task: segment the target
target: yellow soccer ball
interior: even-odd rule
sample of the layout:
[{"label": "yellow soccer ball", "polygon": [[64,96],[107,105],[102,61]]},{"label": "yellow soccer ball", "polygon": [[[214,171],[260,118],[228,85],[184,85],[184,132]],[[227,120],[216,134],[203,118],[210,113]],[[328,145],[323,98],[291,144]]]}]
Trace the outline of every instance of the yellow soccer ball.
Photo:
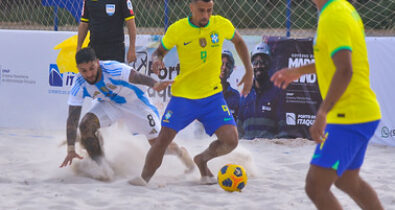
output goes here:
[{"label": "yellow soccer ball", "polygon": [[235,191],[239,191],[239,192],[246,186],[248,178],[244,168],[242,166],[234,164],[228,164],[224,166],[219,170],[217,179],[220,186],[222,188],[227,191],[231,192]]}]

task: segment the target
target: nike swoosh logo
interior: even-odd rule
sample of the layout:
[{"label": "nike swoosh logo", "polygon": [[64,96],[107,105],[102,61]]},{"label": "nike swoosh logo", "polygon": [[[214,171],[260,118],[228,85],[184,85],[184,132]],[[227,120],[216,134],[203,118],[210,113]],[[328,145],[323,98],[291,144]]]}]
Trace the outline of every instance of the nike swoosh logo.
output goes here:
[{"label": "nike swoosh logo", "polygon": [[191,41],[189,42],[184,42],[184,45],[187,45],[191,43]]}]

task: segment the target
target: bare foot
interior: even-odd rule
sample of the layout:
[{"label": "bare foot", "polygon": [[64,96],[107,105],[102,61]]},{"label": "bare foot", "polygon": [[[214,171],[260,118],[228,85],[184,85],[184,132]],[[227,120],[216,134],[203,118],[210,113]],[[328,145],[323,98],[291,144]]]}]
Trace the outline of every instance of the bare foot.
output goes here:
[{"label": "bare foot", "polygon": [[207,165],[207,162],[203,160],[202,154],[201,154],[194,156],[194,161],[198,167],[202,177],[214,177],[213,175],[209,169]]},{"label": "bare foot", "polygon": [[200,179],[201,184],[206,185],[212,185],[217,183],[217,179],[215,177],[211,176],[212,177],[208,176],[205,176],[201,177],[201,181]]},{"label": "bare foot", "polygon": [[139,177],[134,177],[134,178],[128,181],[128,182],[130,185],[139,186],[147,186],[147,183],[142,177],[138,176]]},{"label": "bare foot", "polygon": [[181,160],[183,163],[187,168],[187,169],[183,172],[187,174],[193,172],[195,167],[195,164],[192,159],[185,147],[181,147],[180,149],[181,151],[181,155],[179,156]]}]

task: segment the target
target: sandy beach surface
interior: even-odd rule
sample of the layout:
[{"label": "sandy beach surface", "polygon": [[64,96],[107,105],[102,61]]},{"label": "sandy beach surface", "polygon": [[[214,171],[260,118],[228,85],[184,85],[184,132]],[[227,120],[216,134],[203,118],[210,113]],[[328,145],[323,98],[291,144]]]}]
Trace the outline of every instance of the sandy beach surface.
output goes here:
[{"label": "sandy beach surface", "polygon": [[[230,154],[210,161],[209,167],[215,175],[224,164],[235,163],[244,166],[248,175],[248,182],[243,191],[230,193],[223,190],[217,185],[201,185],[197,167],[191,174],[184,174],[185,166],[174,156],[165,156],[163,163],[147,187],[130,186],[128,180],[140,174],[149,145],[144,136],[133,136],[118,128],[103,129],[105,155],[109,163],[100,167],[82,153],[86,157],[82,160],[74,160],[72,166],[59,168],[66,155],[66,147],[61,145],[65,138],[64,131],[44,131],[1,128],[0,136],[0,209],[29,209],[33,210],[44,209],[68,210],[75,209],[106,209],[110,210],[119,209],[237,209],[282,210],[295,209],[306,210],[315,208],[304,192],[304,181],[315,144],[310,141],[302,139],[270,139],[240,140],[238,148]],[[395,148],[377,145],[370,145],[360,175],[375,188],[386,210],[395,208]],[[204,150],[213,139],[206,136],[197,137],[187,131],[176,137],[175,142],[187,148],[192,156]],[[335,188],[331,188],[345,209],[360,209],[346,194]]]}]

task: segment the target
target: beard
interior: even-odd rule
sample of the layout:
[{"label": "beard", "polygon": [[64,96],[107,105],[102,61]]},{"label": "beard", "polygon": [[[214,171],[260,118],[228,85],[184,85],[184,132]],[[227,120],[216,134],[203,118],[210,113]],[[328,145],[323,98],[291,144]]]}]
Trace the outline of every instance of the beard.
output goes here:
[{"label": "beard", "polygon": [[100,75],[100,72],[98,71],[95,77],[89,78],[90,79],[87,78],[85,79],[88,83],[92,85],[97,83]]}]

